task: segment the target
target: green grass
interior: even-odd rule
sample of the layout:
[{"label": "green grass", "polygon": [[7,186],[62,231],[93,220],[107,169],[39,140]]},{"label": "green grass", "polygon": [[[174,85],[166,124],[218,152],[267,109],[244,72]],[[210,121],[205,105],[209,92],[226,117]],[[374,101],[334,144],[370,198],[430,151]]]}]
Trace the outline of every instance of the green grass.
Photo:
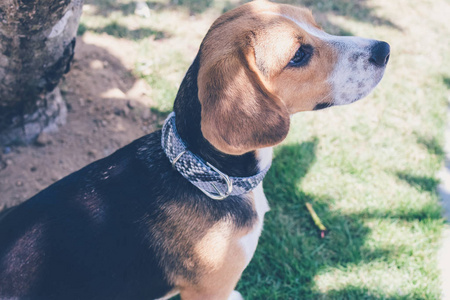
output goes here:
[{"label": "green grass", "polygon": [[[353,105],[333,108],[323,111],[298,114],[292,120],[292,130],[283,144],[276,147],[274,164],[263,183],[272,210],[267,214],[259,246],[253,259],[236,288],[248,299],[440,299],[440,281],[437,266],[437,252],[444,223],[436,190],[439,181],[437,175],[443,161],[444,128],[450,87],[450,28],[448,21],[450,2],[445,0],[338,0],[334,1],[288,0],[287,2],[308,5],[326,31],[336,34],[355,35],[385,40],[391,44],[391,58],[384,80],[369,97]],[[89,31],[132,40],[139,54],[135,64],[134,75],[144,79],[153,87],[154,111],[170,111],[180,81],[195,55],[201,40],[212,21],[224,11],[245,1],[180,0],[176,1],[161,0],[148,2],[153,11],[150,20],[133,16],[132,1],[86,0],[91,7],[82,17],[80,34]],[[310,202],[329,230],[325,238],[321,238],[305,207],[305,202]]]}]

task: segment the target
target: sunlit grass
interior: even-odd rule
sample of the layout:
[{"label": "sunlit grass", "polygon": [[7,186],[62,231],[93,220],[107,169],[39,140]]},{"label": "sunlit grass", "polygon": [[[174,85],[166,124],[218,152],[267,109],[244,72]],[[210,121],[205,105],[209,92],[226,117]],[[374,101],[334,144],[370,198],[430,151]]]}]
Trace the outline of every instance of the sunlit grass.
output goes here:
[{"label": "sunlit grass", "polygon": [[[436,189],[438,182],[437,173],[443,162],[443,137],[450,84],[450,29],[448,22],[450,3],[444,0],[340,0],[334,1],[288,0],[283,2],[308,5],[326,31],[336,34],[355,35],[384,40],[390,43],[392,54],[384,79],[373,93],[364,100],[346,107],[336,107],[322,111],[298,114],[292,120],[291,131],[284,143],[275,149],[275,161],[263,185],[272,210],[266,216],[264,231],[254,258],[237,286],[246,299],[440,299],[440,290],[436,259],[441,231],[444,227]],[[133,1],[87,0],[88,8],[84,12],[80,34],[87,31],[134,41],[138,53],[132,72],[152,85],[153,110],[161,112],[170,111],[179,85],[209,26],[221,13],[245,1],[222,1],[162,0],[148,2],[152,17],[146,19],[135,16]],[[304,205],[306,201],[311,203],[329,231],[322,240]]]}]

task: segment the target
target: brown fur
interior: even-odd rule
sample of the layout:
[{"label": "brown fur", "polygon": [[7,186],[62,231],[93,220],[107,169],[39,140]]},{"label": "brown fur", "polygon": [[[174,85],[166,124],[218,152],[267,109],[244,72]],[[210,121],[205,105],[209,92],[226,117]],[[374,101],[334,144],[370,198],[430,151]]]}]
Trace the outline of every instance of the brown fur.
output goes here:
[{"label": "brown fur", "polygon": [[[258,222],[256,218],[252,225],[242,227],[238,227],[229,220],[224,220],[218,223],[211,223],[203,218],[201,212],[189,210],[176,204],[165,208],[171,212],[166,215],[177,215],[177,219],[170,218],[166,219],[162,214],[156,225],[160,228],[161,236],[155,236],[156,239],[160,239],[166,252],[161,257],[161,263],[165,267],[171,283],[175,286],[175,290],[180,292],[182,299],[226,299],[233,290],[248,262],[240,241],[242,237],[249,233]],[[172,258],[183,263],[180,265],[174,265],[168,260]],[[249,199],[254,207],[253,193],[249,193]],[[190,236],[189,243],[183,237]]]},{"label": "brown fur", "polygon": [[[312,110],[319,104],[332,102],[329,78],[337,62],[337,54],[330,44],[315,35],[310,34],[294,21],[305,24],[319,32],[320,29],[313,19],[311,12],[305,9],[262,1],[257,1],[242,6],[225,14],[214,23],[205,38],[199,51],[200,67],[197,80],[198,86],[198,94],[201,105],[201,128],[203,135],[214,147],[227,154],[238,155],[277,144],[285,138],[289,129],[290,115],[300,111]],[[254,220],[252,226],[237,228],[229,221],[223,221],[210,226],[202,220],[194,219],[192,228],[198,228],[192,236],[198,236],[194,244],[183,247],[183,251],[195,258],[195,262],[186,260],[184,265],[202,266],[196,269],[194,279],[174,274],[173,279],[183,299],[227,299],[249,261],[242,244],[242,237],[250,233],[259,231],[262,218]],[[301,67],[289,67],[289,62],[302,45],[311,46],[314,52],[307,64]],[[192,217],[196,212],[175,214]],[[251,202],[255,209],[255,198]]]},{"label": "brown fur", "polygon": [[[285,138],[289,129],[290,114],[300,111],[313,109],[317,103],[326,102],[330,89],[327,82],[336,58],[331,48],[318,38],[309,35],[287,18],[265,13],[270,12],[285,14],[317,27],[311,14],[308,10],[285,5],[273,4],[262,0],[244,5],[220,17],[212,26],[200,48],[200,68],[198,78],[199,98],[202,108],[202,133],[209,142],[219,150],[229,154],[242,154],[252,150],[277,144]],[[186,248],[196,256],[196,265],[203,266],[202,271],[197,270],[195,281],[174,275],[174,280],[183,299],[226,299],[236,284],[247,263],[242,247],[238,242],[242,237],[250,232],[252,228],[236,230],[231,223],[224,221],[211,227],[201,226],[202,238],[197,240],[196,244]],[[285,68],[302,43],[310,44],[321,53],[316,53],[306,68]]]},{"label": "brown fur", "polygon": [[235,230],[233,225],[226,222],[217,224],[208,230],[206,234],[195,247],[195,255],[200,259],[200,264],[207,271],[200,277],[198,282],[193,285],[189,283],[185,286],[181,285],[180,292],[182,299],[227,299],[233,290],[247,264],[246,257],[239,239],[250,231],[250,228],[246,230]]},{"label": "brown fur", "polygon": [[[231,220],[225,219],[217,224],[205,218],[201,211],[194,210],[189,206],[185,206],[173,204],[164,208],[163,212],[154,223],[148,225],[156,229],[154,239],[159,241],[165,250],[160,256],[161,264],[165,269],[170,281],[182,295],[183,299],[217,299],[215,298],[197,298],[188,295],[201,293],[222,294],[216,291],[224,291],[224,295],[231,292],[247,264],[244,251],[239,243],[240,239],[251,231],[258,221],[256,217],[246,226],[237,226]],[[255,201],[251,192],[247,198],[254,209]],[[185,239],[188,235],[190,240]]]},{"label": "brown fur", "polygon": [[[229,154],[242,154],[262,147],[273,146],[285,138],[289,128],[289,115],[299,111],[311,110],[319,103],[328,101],[330,89],[327,79],[336,60],[333,50],[318,38],[310,35],[297,26],[293,21],[274,14],[284,14],[318,28],[310,12],[305,9],[262,1],[257,1],[242,6],[220,17],[212,26],[201,46],[201,66],[198,78],[199,96],[202,107],[202,131],[207,140],[219,150]],[[316,52],[306,68],[285,68],[301,44],[311,44]]]}]

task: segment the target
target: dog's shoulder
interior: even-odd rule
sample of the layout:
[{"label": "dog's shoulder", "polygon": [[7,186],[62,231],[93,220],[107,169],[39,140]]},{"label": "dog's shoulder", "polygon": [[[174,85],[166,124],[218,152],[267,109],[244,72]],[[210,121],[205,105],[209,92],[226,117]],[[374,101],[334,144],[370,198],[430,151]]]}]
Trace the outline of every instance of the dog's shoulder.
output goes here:
[{"label": "dog's shoulder", "polygon": [[[155,200],[158,196],[153,192],[159,184],[157,174],[169,171],[171,165],[160,157],[163,153],[160,144],[160,132],[156,132],[135,141],[112,154],[81,169],[60,180],[22,204],[10,210],[0,221],[0,296],[26,297],[26,295],[45,295],[44,299],[126,299],[157,298],[166,293],[171,288],[156,260],[154,243],[144,241],[151,239],[143,220],[152,217],[148,212],[159,212]],[[137,285],[142,276],[148,280],[148,285]],[[38,278],[47,278],[40,283]]]},{"label": "dog's shoulder", "polygon": [[[257,219],[252,200],[243,196],[230,197],[225,201],[212,201],[174,170],[161,147],[161,132],[157,131],[133,142],[105,158],[95,162],[64,178],[15,208],[0,221],[0,283],[0,295],[35,293],[49,295],[49,299],[94,298],[101,294],[123,299],[133,295],[133,299],[160,297],[170,290],[180,280],[193,282],[207,272],[208,264],[215,264],[217,248],[202,247],[211,237],[216,241],[227,241],[230,234],[238,230],[246,232],[252,228]],[[148,285],[134,286],[145,277]],[[77,286],[83,286],[82,295],[76,295]],[[43,284],[36,284],[36,280],[43,277],[47,278]]]}]

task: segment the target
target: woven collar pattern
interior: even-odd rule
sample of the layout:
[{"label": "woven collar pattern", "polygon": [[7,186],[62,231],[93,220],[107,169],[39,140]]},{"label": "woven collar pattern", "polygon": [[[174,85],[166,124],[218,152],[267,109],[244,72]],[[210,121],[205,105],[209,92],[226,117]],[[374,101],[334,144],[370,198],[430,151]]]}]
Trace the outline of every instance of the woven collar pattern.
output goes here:
[{"label": "woven collar pattern", "polygon": [[161,143],[166,155],[174,168],[184,177],[208,196],[213,199],[220,200],[224,199],[228,196],[233,196],[245,194],[254,189],[263,179],[270,167],[270,165],[255,175],[248,177],[232,177],[228,176],[204,160],[188,150],[188,148],[178,134],[175,125],[175,114],[173,111],[165,121],[162,131],[162,138]]}]

